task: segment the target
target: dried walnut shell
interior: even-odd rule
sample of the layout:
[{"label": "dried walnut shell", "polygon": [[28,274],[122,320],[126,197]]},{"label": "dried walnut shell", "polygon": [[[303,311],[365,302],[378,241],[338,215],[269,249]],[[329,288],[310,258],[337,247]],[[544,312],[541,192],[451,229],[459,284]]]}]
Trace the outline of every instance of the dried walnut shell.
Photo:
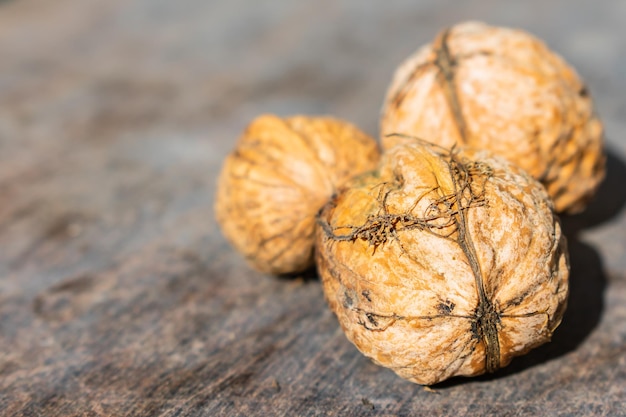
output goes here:
[{"label": "dried walnut shell", "polygon": [[234,151],[226,158],[218,182],[215,209],[216,218],[228,240],[246,257],[252,267],[263,272],[278,273],[296,273],[313,265],[313,254],[315,215],[337,188],[352,175],[374,169],[379,159],[379,150],[374,140],[349,123],[332,118],[296,116],[283,119],[272,115],[265,115],[257,118],[249,125],[239,140]]},{"label": "dried walnut shell", "polygon": [[393,132],[421,138],[448,147],[456,144],[491,150],[517,164],[543,183],[554,200],[556,211],[574,213],[583,209],[604,176],[603,129],[593,110],[592,101],[585,86],[573,68],[536,38],[522,31],[469,22],[454,26],[441,32],[432,44],[423,46],[396,70],[382,110],[381,127],[384,150],[403,140],[398,136],[384,137]]},{"label": "dried walnut shell", "polygon": [[561,320],[566,304],[569,271],[565,239],[544,187],[514,165],[485,151],[459,150],[449,152],[428,144],[414,143],[394,147],[383,157],[379,171],[362,175],[351,182],[321,210],[318,218],[317,243],[317,262],[327,300],[348,337],[360,351],[377,363],[393,370],[400,376],[420,384],[434,384],[455,375],[471,376],[494,371],[508,364],[513,358],[549,340]]}]

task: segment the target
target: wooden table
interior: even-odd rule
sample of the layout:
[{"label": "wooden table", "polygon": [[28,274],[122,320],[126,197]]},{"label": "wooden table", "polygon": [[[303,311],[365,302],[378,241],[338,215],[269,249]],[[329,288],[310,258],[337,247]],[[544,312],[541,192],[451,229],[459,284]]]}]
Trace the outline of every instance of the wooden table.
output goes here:
[{"label": "wooden table", "polygon": [[[626,415],[626,3],[622,1],[404,1],[366,2],[360,1],[124,0],[0,0],[0,416],[188,416],[551,415]],[[256,114],[329,113],[352,121],[375,136],[379,109],[394,67],[415,48],[431,39],[441,27],[469,19],[524,28],[543,38],[573,64],[587,81],[606,125],[609,175],[592,207],[582,215],[563,219],[570,242],[572,270],[569,310],[553,341],[491,376],[453,380],[427,391],[370,362],[347,341],[324,302],[321,286],[314,273],[288,280],[256,273],[226,244],[213,219],[215,176],[241,130]]]}]

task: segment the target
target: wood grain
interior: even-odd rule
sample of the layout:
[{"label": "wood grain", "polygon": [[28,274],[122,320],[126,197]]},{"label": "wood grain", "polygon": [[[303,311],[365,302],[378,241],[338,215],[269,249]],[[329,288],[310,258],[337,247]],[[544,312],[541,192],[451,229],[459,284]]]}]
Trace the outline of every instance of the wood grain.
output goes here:
[{"label": "wood grain", "polygon": [[[626,220],[624,191],[626,143],[624,59],[623,4],[611,1],[518,2],[404,3],[239,1],[91,0],[13,0],[0,3],[0,416],[191,416],[548,415],[626,415]],[[582,72],[606,123],[610,154],[607,180],[593,206],[584,214],[563,220],[569,236],[572,268],[570,306],[552,341],[490,377],[452,380],[428,392],[369,362],[345,339],[325,302],[315,273],[287,279],[252,272],[219,234],[212,212],[216,173],[243,127],[257,114],[332,114],[352,121],[372,134],[377,131],[378,111],[394,66],[443,27],[476,16],[491,23],[522,27],[545,39]]]}]

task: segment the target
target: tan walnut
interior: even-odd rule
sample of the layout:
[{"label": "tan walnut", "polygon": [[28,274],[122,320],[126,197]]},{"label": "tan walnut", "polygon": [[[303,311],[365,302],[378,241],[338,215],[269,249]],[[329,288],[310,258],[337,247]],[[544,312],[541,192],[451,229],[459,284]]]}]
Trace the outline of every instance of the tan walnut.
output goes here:
[{"label": "tan walnut", "polygon": [[512,359],[549,340],[560,322],[566,306],[569,271],[566,242],[544,187],[516,166],[487,152],[458,149],[450,152],[431,144],[416,143],[395,146],[383,156],[379,170],[354,179],[321,210],[318,219],[316,258],[326,298],[348,338],[363,353],[377,363],[416,383],[430,385],[456,375],[472,376],[494,371],[508,364]]},{"label": "tan walnut", "polygon": [[352,175],[374,169],[379,160],[379,149],[374,140],[349,123],[328,117],[314,117],[298,116],[283,118],[272,115],[263,115],[252,121],[238,141],[234,150],[225,160],[218,182],[215,204],[215,215],[224,235],[246,258],[251,266],[260,271],[281,274],[300,272],[313,265],[313,254],[315,215],[337,188]]},{"label": "tan walnut", "polygon": [[381,133],[383,137],[383,148],[387,149],[402,140],[399,136],[384,137],[392,132],[420,138],[448,147],[455,144],[487,149],[514,162],[544,184],[553,200],[557,211],[575,213],[583,209],[604,176],[603,127],[596,115],[587,89],[573,68],[536,38],[522,31],[469,22],[448,28],[438,35],[432,44],[425,45],[398,67],[388,89],[381,117]]}]

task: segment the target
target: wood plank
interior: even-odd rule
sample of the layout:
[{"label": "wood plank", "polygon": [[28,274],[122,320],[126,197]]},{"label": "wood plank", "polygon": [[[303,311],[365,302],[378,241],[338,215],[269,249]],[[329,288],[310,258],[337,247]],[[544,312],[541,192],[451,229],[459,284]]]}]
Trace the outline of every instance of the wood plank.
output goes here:
[{"label": "wood plank", "polygon": [[[127,0],[0,1],[0,416],[186,416],[551,415],[626,415],[626,192],[626,123],[623,118],[626,81],[622,73],[625,30],[620,18],[626,11],[620,2],[557,1],[516,3],[475,0],[452,6],[447,3],[280,2]],[[212,210],[215,181],[222,160],[247,122],[260,113],[329,113],[352,120],[374,135],[384,90],[396,64],[445,25],[477,15],[488,22],[523,27],[543,37],[577,67],[588,81],[607,126],[607,142],[610,149],[608,178],[589,211],[563,220],[570,242],[572,270],[569,310],[553,341],[491,376],[447,381],[427,391],[368,361],[347,341],[327,307],[314,271],[288,280],[252,272],[219,234]]]}]

